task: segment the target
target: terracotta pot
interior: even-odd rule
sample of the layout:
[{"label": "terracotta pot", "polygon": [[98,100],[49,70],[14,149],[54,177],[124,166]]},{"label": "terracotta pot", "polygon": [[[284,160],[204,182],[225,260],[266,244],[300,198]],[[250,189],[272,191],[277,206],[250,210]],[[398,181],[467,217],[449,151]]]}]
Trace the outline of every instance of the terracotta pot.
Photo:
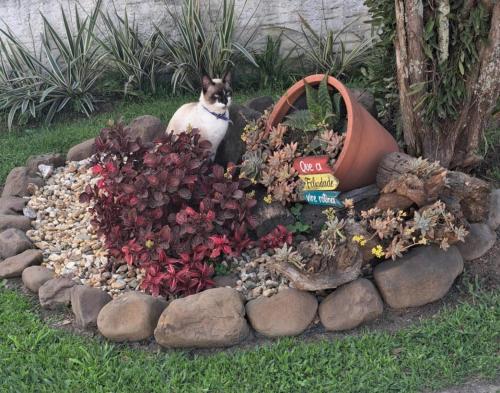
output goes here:
[{"label": "terracotta pot", "polygon": [[[330,76],[328,80],[328,86],[335,89],[342,95],[347,111],[347,126],[345,144],[333,168],[333,174],[339,181],[339,190],[347,191],[374,183],[378,166],[383,156],[388,153],[400,151],[397,143],[390,133],[371,116],[366,109],[355,100],[348,88],[336,79]],[[294,84],[281,98],[277,103],[268,120],[268,131],[282,121],[299,97],[305,93],[305,82],[311,85],[318,85],[324,78],[324,74],[315,74],[307,77]]]}]

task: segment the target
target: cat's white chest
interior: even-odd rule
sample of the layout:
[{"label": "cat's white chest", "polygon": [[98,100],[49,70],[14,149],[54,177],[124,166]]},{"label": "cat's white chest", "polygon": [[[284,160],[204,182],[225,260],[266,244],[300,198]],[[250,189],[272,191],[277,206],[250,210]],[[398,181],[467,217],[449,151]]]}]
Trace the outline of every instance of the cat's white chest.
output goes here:
[{"label": "cat's white chest", "polygon": [[[212,151],[215,153],[218,147],[224,138],[228,129],[229,122],[225,119],[221,119],[212,114],[200,106],[198,106],[196,118],[193,118],[191,124],[193,128],[197,128],[200,130],[200,134],[202,138],[211,142],[212,144]],[[227,110],[224,116],[228,119],[230,117]]]}]

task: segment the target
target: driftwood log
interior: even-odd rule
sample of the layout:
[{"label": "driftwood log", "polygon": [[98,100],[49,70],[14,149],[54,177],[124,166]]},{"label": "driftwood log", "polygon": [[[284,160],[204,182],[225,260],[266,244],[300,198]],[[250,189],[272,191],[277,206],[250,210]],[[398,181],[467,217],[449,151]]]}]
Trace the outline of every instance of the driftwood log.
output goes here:
[{"label": "driftwood log", "polygon": [[461,172],[449,171],[441,167],[437,168],[429,175],[425,177],[418,177],[415,173],[415,169],[419,164],[417,159],[401,152],[387,154],[380,163],[377,174],[377,184],[381,191],[381,196],[377,204],[378,207],[386,209],[390,207],[395,209],[407,207],[412,204],[422,207],[434,202],[439,199],[443,200],[454,213],[470,222],[480,222],[486,220],[489,208],[490,185],[484,181]]},{"label": "driftwood log", "polygon": [[[310,241],[304,241],[297,248],[302,256],[309,260],[303,270],[290,263],[276,262],[269,262],[268,267],[283,276],[287,277],[295,288],[306,291],[318,291],[328,289],[333,289],[352,281],[360,276],[362,267],[366,261],[365,256],[362,249],[358,245],[351,241],[340,244],[334,257],[329,258],[319,255],[310,254],[308,250]],[[346,236],[349,240],[355,234],[366,234],[359,224],[355,224],[347,223],[345,229]]]}]

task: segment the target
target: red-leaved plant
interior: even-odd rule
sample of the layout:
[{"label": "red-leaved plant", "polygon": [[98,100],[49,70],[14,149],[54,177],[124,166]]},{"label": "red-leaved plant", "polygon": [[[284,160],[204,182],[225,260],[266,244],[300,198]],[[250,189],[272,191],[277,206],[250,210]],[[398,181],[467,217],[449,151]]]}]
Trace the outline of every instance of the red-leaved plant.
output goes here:
[{"label": "red-leaved plant", "polygon": [[104,237],[106,246],[116,261],[124,260],[129,264],[144,268],[146,273],[141,287],[154,295],[186,295],[198,292],[213,285],[211,278],[214,272],[213,262],[222,255],[238,255],[252,244],[247,232],[255,223],[249,211],[257,202],[244,191],[250,185],[250,181],[237,177],[233,164],[226,169],[210,162],[210,142],[201,140],[197,130],[187,133],[164,135],[153,144],[145,145],[140,140],[130,141],[121,123],[102,130],[96,141],[97,154],[93,172],[100,177],[96,185],[88,186],[80,198],[82,202],[92,202],[93,224]]},{"label": "red-leaved plant", "polygon": [[266,235],[260,238],[259,243],[259,247],[262,252],[268,249],[280,248],[286,243],[287,245],[291,245],[293,240],[293,236],[291,232],[289,232],[287,228],[282,225],[278,225],[277,227]]}]

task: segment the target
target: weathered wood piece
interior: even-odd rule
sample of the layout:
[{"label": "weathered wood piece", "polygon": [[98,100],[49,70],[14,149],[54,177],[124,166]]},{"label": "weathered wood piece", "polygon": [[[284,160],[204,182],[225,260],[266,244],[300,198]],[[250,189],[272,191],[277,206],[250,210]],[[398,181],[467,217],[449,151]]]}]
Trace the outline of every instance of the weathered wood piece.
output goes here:
[{"label": "weathered wood piece", "polygon": [[[296,266],[290,263],[276,262],[268,262],[268,267],[273,270],[289,279],[294,288],[307,291],[317,291],[327,289],[332,289],[352,281],[359,277],[361,273],[361,269],[365,261],[363,252],[357,244],[349,240],[344,243],[339,245],[334,256],[330,257],[309,253],[310,243],[308,241],[301,243],[298,247],[300,254],[309,259],[305,265],[304,269],[300,269]],[[351,238],[354,234],[365,234],[359,224],[352,224],[348,223],[344,228],[347,240]]]},{"label": "weathered wood piece", "polygon": [[[407,198],[412,201],[420,207],[425,206],[439,199],[443,200],[452,211],[459,216],[462,216],[470,222],[478,222],[486,220],[488,212],[490,190],[490,185],[484,181],[461,172],[449,171],[442,167],[434,168],[431,172],[421,176],[417,176],[422,166],[418,159],[399,152],[389,154],[384,157],[379,166],[376,180],[382,195],[378,203],[386,208],[391,204],[390,198],[396,198],[394,194]],[[393,200],[395,210],[401,207],[400,200]]]}]

